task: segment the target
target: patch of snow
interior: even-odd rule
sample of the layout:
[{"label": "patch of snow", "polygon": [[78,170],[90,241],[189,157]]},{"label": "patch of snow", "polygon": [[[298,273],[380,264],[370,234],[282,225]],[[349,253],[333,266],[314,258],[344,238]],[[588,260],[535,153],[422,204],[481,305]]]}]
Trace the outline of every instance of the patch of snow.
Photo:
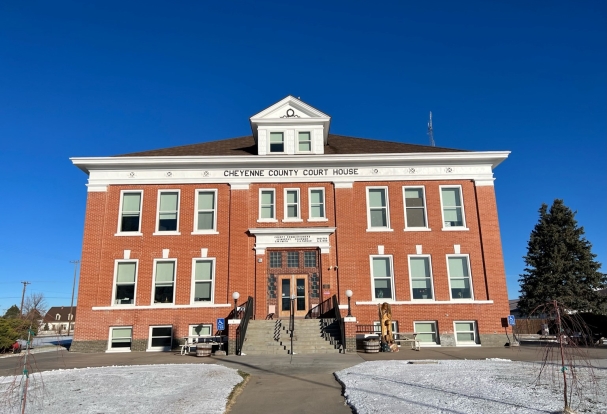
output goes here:
[{"label": "patch of snow", "polygon": [[[344,386],[344,396],[358,414],[375,413],[446,413],[485,414],[489,413],[546,414],[563,411],[562,393],[558,383],[561,374],[559,366],[547,366],[544,377],[537,383],[539,364],[495,359],[481,360],[440,361],[436,364],[410,364],[406,361],[380,361],[368,362],[337,372],[336,377]],[[589,385],[582,401],[575,397],[571,407],[581,413],[607,413],[607,377],[603,370],[595,370],[597,390],[593,390],[587,372],[580,368],[577,373],[579,380],[586,380]]]},{"label": "patch of snow", "polygon": [[[224,413],[228,397],[234,386],[243,380],[236,370],[213,364],[180,364],[176,365],[121,366],[50,371],[30,374],[27,398],[26,413],[64,414],[79,413],[158,413],[185,412]],[[21,376],[0,377],[0,413],[20,413],[19,387]]]}]

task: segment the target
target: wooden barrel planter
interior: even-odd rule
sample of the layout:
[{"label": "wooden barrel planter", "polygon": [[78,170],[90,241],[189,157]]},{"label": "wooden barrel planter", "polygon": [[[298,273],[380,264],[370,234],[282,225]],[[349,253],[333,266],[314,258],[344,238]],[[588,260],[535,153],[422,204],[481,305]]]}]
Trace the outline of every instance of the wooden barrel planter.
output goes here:
[{"label": "wooden barrel planter", "polygon": [[363,342],[365,353],[378,353],[380,350],[380,341],[375,339],[373,340],[369,340],[363,341]]},{"label": "wooden barrel planter", "polygon": [[209,357],[211,356],[212,348],[212,344],[202,343],[198,343],[196,346],[196,356],[199,357]]}]

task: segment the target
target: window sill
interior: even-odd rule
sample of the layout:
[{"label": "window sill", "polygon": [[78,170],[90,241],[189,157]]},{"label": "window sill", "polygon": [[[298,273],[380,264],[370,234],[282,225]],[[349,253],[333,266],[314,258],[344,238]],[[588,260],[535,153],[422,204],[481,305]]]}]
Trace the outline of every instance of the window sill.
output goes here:
[{"label": "window sill", "polygon": [[276,223],[279,221],[276,219],[258,219],[257,222],[260,223]]},{"label": "window sill", "polygon": [[159,232],[154,232],[152,235],[156,236],[161,235],[159,236],[172,235],[180,235],[182,234],[178,231],[163,231]]},{"label": "window sill", "polygon": [[328,218],[311,218],[306,221],[310,222],[327,222],[329,221]]},{"label": "window sill", "polygon": [[482,346],[480,344],[472,343],[468,344],[464,343],[465,344],[456,344],[457,347],[478,347]]},{"label": "window sill", "polygon": [[140,232],[117,232],[119,233],[115,233],[114,236],[118,236],[122,237],[129,236],[142,236],[144,235]]},{"label": "window sill", "polygon": [[282,222],[303,222],[303,219],[296,218],[294,219],[283,219]]},{"label": "window sill", "polygon": [[169,347],[164,347],[160,348],[146,348],[146,351],[144,352],[167,352],[171,350],[171,348]]},{"label": "window sill", "polygon": [[390,228],[367,228],[366,231],[369,232],[393,232],[394,230]]},{"label": "window sill", "polygon": [[104,310],[127,310],[131,311],[133,310],[156,309],[162,308],[169,309],[199,308],[207,307],[210,308],[233,308],[234,304],[199,304],[186,304],[182,305],[166,304],[145,305],[137,306],[122,307],[110,306],[94,306],[91,308],[93,311]]},{"label": "window sill", "polygon": [[444,227],[443,226],[442,231],[469,231],[469,228],[465,227]]},{"label": "window sill", "polygon": [[110,307],[118,309],[127,309],[132,308],[136,306],[135,304],[114,304]]},{"label": "window sill", "polygon": [[358,305],[370,305],[377,306],[378,303],[387,302],[393,305],[442,305],[449,304],[453,305],[476,304],[492,304],[495,302],[492,300],[426,300],[417,300],[399,301],[388,299],[379,298],[371,301],[356,301],[355,304]]},{"label": "window sill", "polygon": [[405,228],[404,231],[409,232],[424,231],[429,232],[427,231],[431,231],[431,229],[426,227],[418,227],[420,228],[412,227],[408,227],[410,228]]},{"label": "window sill", "polygon": [[131,351],[130,347],[129,349],[109,349],[104,352],[108,353],[120,353],[131,352]]},{"label": "window sill", "polygon": [[191,232],[191,235],[218,235],[219,233],[219,232],[212,230],[210,231],[195,231]]}]

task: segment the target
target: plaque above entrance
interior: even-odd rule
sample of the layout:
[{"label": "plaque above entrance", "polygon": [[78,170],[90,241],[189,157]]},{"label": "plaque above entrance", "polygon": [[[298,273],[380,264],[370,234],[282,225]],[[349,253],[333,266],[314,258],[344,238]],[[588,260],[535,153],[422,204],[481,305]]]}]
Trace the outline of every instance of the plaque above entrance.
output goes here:
[{"label": "plaque above entrance", "polygon": [[249,229],[249,233],[256,237],[255,249],[257,254],[265,254],[265,249],[270,248],[283,247],[316,247],[320,249],[322,253],[329,253],[330,246],[329,241],[329,236],[334,233],[336,227],[309,227],[305,228],[255,228]]}]

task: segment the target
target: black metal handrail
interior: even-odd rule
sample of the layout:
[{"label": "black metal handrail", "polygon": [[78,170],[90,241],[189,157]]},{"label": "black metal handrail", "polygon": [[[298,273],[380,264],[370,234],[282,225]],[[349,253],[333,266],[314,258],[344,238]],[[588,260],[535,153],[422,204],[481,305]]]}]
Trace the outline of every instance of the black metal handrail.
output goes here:
[{"label": "black metal handrail", "polygon": [[293,353],[293,345],[294,329],[295,303],[295,299],[296,298],[292,297],[290,303],[291,304],[290,309],[289,325],[290,337],[290,354],[292,357]]},{"label": "black metal handrail", "polygon": [[240,355],[241,353],[245,338],[249,320],[252,318],[254,305],[254,301],[253,297],[249,296],[247,301],[240,307],[244,307],[244,312],[241,318],[241,321],[236,331],[236,355]]},{"label": "black metal handrail", "polygon": [[334,314],[335,312],[335,317],[339,324],[340,328],[340,333],[341,337],[340,339],[343,352],[345,353],[346,347],[345,328],[345,324],[340,312],[338,299],[336,295],[333,295],[331,299],[332,299]]},{"label": "black metal handrail", "polygon": [[316,319],[320,318],[323,319],[335,318],[334,302],[332,297],[324,301],[311,309],[305,316],[306,319]]}]

